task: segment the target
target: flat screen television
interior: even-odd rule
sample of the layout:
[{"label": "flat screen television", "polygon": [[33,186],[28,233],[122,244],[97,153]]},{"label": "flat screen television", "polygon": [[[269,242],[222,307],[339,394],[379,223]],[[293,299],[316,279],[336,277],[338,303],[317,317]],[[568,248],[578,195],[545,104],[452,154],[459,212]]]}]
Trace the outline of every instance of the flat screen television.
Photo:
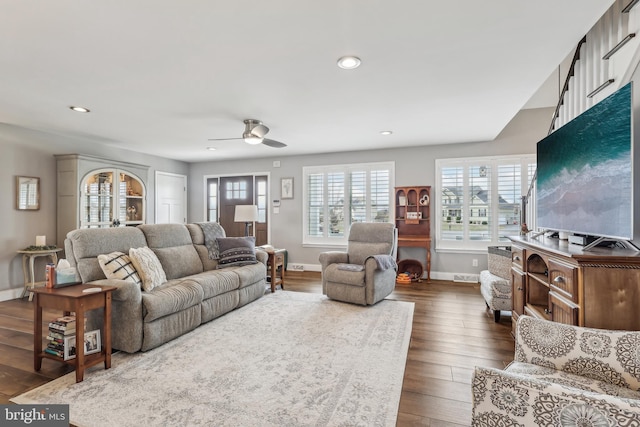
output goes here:
[{"label": "flat screen television", "polygon": [[537,143],[537,227],[589,236],[608,237],[632,241],[633,235],[632,101],[632,83],[629,83]]}]

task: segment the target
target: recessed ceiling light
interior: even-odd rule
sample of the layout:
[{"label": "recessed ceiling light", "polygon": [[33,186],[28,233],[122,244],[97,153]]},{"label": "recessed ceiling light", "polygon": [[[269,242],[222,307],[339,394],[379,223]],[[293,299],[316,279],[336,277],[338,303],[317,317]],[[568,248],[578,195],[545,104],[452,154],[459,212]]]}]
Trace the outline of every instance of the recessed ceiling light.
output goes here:
[{"label": "recessed ceiling light", "polygon": [[212,151],[216,151],[216,148],[214,147],[207,147],[207,150]]},{"label": "recessed ceiling light", "polygon": [[386,131],[381,131],[380,134],[383,135],[391,135],[393,132],[389,130],[384,130]]},{"label": "recessed ceiling light", "polygon": [[87,113],[91,111],[87,108],[78,106],[70,106],[69,108],[74,111],[76,112]]},{"label": "recessed ceiling light", "polygon": [[358,57],[352,56],[346,56],[339,58],[337,62],[338,67],[342,68],[347,70],[354,69],[360,66],[361,62],[361,61]]}]

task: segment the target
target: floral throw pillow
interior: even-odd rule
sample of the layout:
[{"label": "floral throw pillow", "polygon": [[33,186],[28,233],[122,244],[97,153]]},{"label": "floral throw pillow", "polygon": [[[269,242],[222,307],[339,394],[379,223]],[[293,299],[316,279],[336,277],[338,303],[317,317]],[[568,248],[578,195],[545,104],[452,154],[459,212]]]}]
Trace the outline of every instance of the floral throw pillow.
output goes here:
[{"label": "floral throw pillow", "polygon": [[139,248],[131,248],[129,252],[129,256],[142,280],[142,287],[144,291],[150,291],[154,288],[166,282],[166,275],[160,262],[154,251],[147,247],[143,247]]}]

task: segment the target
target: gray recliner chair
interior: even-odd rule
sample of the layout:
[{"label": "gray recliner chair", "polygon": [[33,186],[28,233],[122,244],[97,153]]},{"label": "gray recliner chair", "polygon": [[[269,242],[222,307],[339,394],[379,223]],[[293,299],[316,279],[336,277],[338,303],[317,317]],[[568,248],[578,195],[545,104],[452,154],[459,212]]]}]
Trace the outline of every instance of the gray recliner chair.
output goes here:
[{"label": "gray recliner chair", "polygon": [[354,223],[351,227],[349,234],[347,252],[332,251],[321,253],[319,258],[322,268],[322,283],[323,291],[329,298],[345,302],[366,305],[372,305],[388,296],[395,288],[397,266],[395,261],[397,250],[397,230],[393,224],[387,223]]}]

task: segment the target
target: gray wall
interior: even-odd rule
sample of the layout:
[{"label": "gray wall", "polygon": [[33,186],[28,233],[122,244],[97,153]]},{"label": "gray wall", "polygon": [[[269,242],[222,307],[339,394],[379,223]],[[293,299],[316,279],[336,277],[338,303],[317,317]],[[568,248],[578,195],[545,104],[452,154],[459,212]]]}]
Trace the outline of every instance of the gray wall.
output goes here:
[{"label": "gray wall", "polygon": [[[66,138],[63,142],[59,136],[30,131],[0,123],[0,190],[3,197],[3,202],[0,207],[0,292],[0,300],[10,299],[19,296],[24,282],[22,271],[21,257],[15,251],[35,243],[35,235],[46,235],[48,244],[55,244],[57,238],[56,233],[56,162],[53,154],[63,154],[78,153],[98,156],[108,159],[125,161],[149,165],[147,205],[147,221],[152,222],[154,218],[154,208],[155,170],[187,175],[189,171],[189,164],[164,158],[128,151],[118,147],[102,145],[88,145],[82,141]],[[39,211],[19,211],[15,209],[15,176],[32,176],[41,178],[41,205]],[[36,266],[36,279],[44,280],[45,258],[38,258]]]},{"label": "gray wall", "polygon": [[[154,221],[154,206],[155,172],[160,171],[188,175],[189,197],[187,219],[191,222],[204,220],[204,175],[268,172],[271,178],[270,200],[280,197],[280,177],[294,177],[294,200],[282,200],[279,214],[271,216],[271,244],[289,249],[289,262],[303,264],[312,268],[317,266],[318,254],[327,248],[302,247],[302,166],[384,161],[392,160],[396,162],[395,185],[435,185],[434,171],[435,159],[442,158],[533,153],[537,141],[546,135],[552,113],[551,109],[522,110],[494,141],[448,145],[441,145],[304,156],[280,157],[234,161],[195,163],[191,164],[125,150],[119,145],[88,145],[84,141],[71,137],[42,133],[0,123],[0,190],[4,200],[0,208],[0,283],[0,301],[20,296],[23,284],[21,258],[15,251],[35,243],[35,235],[46,235],[48,242],[56,242],[56,166],[54,154],[82,153],[117,160],[149,165],[147,207],[147,222]],[[432,269],[435,278],[440,273],[476,273],[486,266],[485,255],[440,253],[433,251]],[[41,177],[41,208],[37,211],[19,211],[15,209],[15,179],[17,175]],[[425,251],[403,249],[402,257],[422,259]],[[39,257],[36,267],[37,279],[43,280],[45,260]],[[471,267],[472,258],[479,258],[479,267]],[[273,160],[280,160],[281,168],[273,168]]]},{"label": "gray wall", "polygon": [[[271,177],[270,200],[279,199],[280,193],[279,185],[281,177],[294,177],[294,198],[290,200],[281,200],[280,213],[271,215],[271,245],[288,249],[290,263],[304,264],[306,268],[317,269],[319,253],[329,249],[302,246],[302,167],[307,166],[386,161],[395,161],[395,185],[435,185],[435,159],[448,158],[535,153],[535,143],[547,134],[553,112],[551,108],[538,109],[522,110],[494,141],[445,145],[435,145],[418,147],[313,155],[240,160],[234,161],[195,163],[191,165],[189,180],[189,222],[204,221],[204,176],[261,172],[269,172]],[[432,278],[446,277],[438,273],[446,273],[448,278],[454,273],[478,273],[487,266],[485,254],[453,254],[432,251]],[[424,259],[424,252],[418,249],[402,248],[401,258]],[[472,267],[472,258],[479,259],[479,267]],[[280,161],[280,168],[274,168],[272,163],[276,160]],[[436,227],[432,223],[432,236]]]}]

